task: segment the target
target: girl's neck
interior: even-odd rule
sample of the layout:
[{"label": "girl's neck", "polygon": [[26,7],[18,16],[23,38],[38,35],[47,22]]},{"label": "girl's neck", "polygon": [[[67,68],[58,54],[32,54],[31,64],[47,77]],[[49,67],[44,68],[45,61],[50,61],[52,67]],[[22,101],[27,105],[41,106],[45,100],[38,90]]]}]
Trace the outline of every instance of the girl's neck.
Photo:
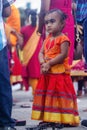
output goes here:
[{"label": "girl's neck", "polygon": [[52,37],[54,37],[54,38],[61,35],[62,33],[63,32],[60,32],[56,33],[52,33]]},{"label": "girl's neck", "polygon": [[52,33],[52,36],[55,37],[56,37],[62,34],[61,32],[56,32],[58,33]]}]

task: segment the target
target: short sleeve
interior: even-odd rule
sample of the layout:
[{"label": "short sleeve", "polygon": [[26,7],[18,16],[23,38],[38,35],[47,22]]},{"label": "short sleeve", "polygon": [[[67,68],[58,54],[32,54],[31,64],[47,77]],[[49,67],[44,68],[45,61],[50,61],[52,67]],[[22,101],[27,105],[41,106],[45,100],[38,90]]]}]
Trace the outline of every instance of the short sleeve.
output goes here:
[{"label": "short sleeve", "polygon": [[15,2],[17,0],[3,0],[3,7],[5,8],[9,6]]},{"label": "short sleeve", "polygon": [[59,38],[56,39],[56,43],[58,44],[62,44],[64,42],[69,42],[69,46],[71,44],[70,39],[65,35],[61,35],[59,40]]}]

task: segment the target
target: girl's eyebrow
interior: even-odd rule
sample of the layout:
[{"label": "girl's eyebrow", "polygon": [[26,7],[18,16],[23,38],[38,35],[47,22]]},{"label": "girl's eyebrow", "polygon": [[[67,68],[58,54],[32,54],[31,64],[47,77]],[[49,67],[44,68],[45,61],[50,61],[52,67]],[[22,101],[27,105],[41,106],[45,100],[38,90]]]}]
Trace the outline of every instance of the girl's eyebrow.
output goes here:
[{"label": "girl's eyebrow", "polygon": [[52,23],[53,23],[57,20],[55,19],[48,19],[50,20],[45,20],[44,22],[45,24]]}]

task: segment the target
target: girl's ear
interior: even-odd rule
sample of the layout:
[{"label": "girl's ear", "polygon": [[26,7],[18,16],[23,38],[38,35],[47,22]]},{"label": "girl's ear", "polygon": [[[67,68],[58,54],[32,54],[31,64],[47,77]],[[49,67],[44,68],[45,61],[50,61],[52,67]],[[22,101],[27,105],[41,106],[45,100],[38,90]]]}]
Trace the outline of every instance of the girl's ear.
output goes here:
[{"label": "girl's ear", "polygon": [[63,29],[65,27],[66,23],[64,20],[61,24],[62,24],[61,27]]}]

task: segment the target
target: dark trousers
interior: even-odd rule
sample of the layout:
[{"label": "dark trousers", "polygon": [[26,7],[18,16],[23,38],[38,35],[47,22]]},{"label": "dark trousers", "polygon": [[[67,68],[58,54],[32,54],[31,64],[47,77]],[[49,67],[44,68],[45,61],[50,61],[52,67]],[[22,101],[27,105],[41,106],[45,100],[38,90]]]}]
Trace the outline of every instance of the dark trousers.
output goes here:
[{"label": "dark trousers", "polygon": [[84,54],[86,65],[87,63],[87,18],[83,19],[83,20],[79,22],[78,20],[77,23],[83,26],[83,34],[81,35],[80,33],[80,36],[83,41],[84,50]]},{"label": "dark trousers", "polygon": [[10,76],[8,63],[7,48],[6,46],[4,49],[0,51],[0,127],[7,126],[11,126],[13,127],[15,123],[14,120],[11,119],[12,105],[12,92],[10,82]]},{"label": "dark trousers", "polygon": [[87,18],[85,18],[84,22],[83,20],[83,24],[84,36],[84,55],[86,63],[87,63]]}]

